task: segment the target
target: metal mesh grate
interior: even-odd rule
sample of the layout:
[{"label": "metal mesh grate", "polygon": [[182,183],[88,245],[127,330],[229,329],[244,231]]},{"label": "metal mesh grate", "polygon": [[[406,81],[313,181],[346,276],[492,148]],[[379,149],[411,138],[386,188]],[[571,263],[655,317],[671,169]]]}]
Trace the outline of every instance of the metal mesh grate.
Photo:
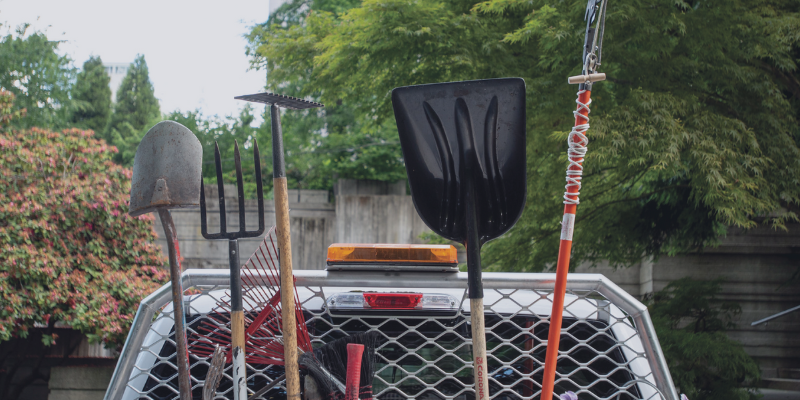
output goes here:
[{"label": "metal mesh grate", "polygon": [[[377,364],[373,390],[377,399],[473,399],[469,302],[464,288],[431,288],[436,280],[392,287],[396,290],[447,293],[461,304],[451,312],[428,313],[424,311],[392,312],[373,310],[353,312],[333,311],[325,305],[332,294],[354,290],[392,291],[383,283],[350,287],[352,279],[327,282],[321,277],[314,282],[325,284],[301,286],[302,279],[298,279],[298,289],[313,343],[319,345],[354,332],[379,331],[384,339],[377,351]],[[649,317],[629,314],[609,300],[597,286],[580,288],[570,286],[566,302],[555,393],[574,392],[582,399],[670,399],[671,387],[666,391],[656,383],[669,373],[656,367],[658,358],[663,359],[659,348],[655,354],[650,340],[641,340],[650,327]],[[493,399],[538,399],[549,326],[548,317],[552,303],[547,290],[520,288],[492,288],[491,279],[485,279],[485,303],[490,392]],[[133,329],[105,399],[172,399],[178,396],[171,306],[166,303],[142,333]],[[227,298],[225,285],[195,286],[187,291],[186,306],[190,338],[202,321],[216,321],[208,315],[216,303]],[[284,372],[280,365],[249,365],[247,385],[254,392]],[[191,357],[193,397],[199,399],[210,359]],[[217,399],[232,399],[230,366],[228,366],[217,393]],[[286,396],[282,388],[275,388],[261,398],[282,400]],[[123,361],[127,353],[137,361],[126,375]],[[531,286],[520,280],[519,287]],[[142,338],[139,346],[134,343],[137,337]]]}]

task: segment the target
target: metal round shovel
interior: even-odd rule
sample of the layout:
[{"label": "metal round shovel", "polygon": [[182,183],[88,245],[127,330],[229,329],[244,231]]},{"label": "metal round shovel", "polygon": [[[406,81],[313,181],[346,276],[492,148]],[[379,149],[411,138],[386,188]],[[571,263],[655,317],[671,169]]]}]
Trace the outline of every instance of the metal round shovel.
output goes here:
[{"label": "metal round shovel", "polygon": [[180,400],[190,400],[192,396],[190,379],[181,276],[180,253],[176,230],[169,209],[176,208],[199,207],[200,200],[202,147],[198,139],[189,129],[174,121],[163,121],[151,128],[139,144],[135,156],[132,177],[129,214],[135,216],[150,212],[158,212],[164,229],[168,247],[177,357]]},{"label": "metal round shovel", "polygon": [[482,244],[505,233],[516,223],[523,210],[526,196],[525,123],[525,85],[521,78],[498,79],[445,83],[395,88],[392,93],[392,101],[414,205],[421,218],[436,233],[448,239],[463,243],[467,251],[468,279],[472,329],[475,390],[477,400],[489,399],[480,250]]}]

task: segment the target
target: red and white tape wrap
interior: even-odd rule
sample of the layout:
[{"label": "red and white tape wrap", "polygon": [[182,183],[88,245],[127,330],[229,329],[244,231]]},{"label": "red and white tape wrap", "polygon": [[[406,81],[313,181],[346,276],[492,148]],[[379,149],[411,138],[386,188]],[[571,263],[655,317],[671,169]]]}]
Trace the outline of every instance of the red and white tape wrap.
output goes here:
[{"label": "red and white tape wrap", "polygon": [[[568,155],[569,165],[566,172],[566,178],[567,184],[565,187],[566,191],[564,195],[564,204],[572,204],[576,205],[580,203],[578,196],[580,193],[584,158],[587,152],[588,140],[586,132],[589,128],[589,119],[588,115],[590,112],[589,105],[592,103],[590,97],[586,103],[581,102],[581,97],[586,91],[582,90],[578,92],[577,108],[573,113],[576,120],[585,120],[580,124],[575,124],[568,136]],[[575,188],[575,191],[570,191],[571,186]]]}]

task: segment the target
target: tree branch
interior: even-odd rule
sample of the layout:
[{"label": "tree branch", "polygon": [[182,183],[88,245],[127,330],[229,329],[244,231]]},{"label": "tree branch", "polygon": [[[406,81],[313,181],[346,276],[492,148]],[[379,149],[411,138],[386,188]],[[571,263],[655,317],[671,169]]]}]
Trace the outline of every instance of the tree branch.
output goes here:
[{"label": "tree branch", "polygon": [[622,199],[611,201],[601,205],[588,213],[579,218],[576,218],[576,222],[579,222],[583,220],[588,219],[593,215],[605,208],[611,205],[621,203],[641,200],[659,192],[665,191],[670,189],[683,187],[685,188],[689,188],[692,186],[685,184],[681,185],[672,185],[664,187],[658,189],[644,194],[636,198]]},{"label": "tree branch", "polygon": [[794,76],[785,74],[785,72],[781,70],[774,66],[762,61],[759,63],[762,68],[766,70],[778,79],[777,80],[786,85],[789,90],[792,94],[792,97],[800,97],[800,81]]},{"label": "tree branch", "polygon": [[627,85],[631,85],[634,83],[631,81],[622,79],[618,79],[610,77],[607,76],[606,79],[607,80],[612,82],[616,84]]}]

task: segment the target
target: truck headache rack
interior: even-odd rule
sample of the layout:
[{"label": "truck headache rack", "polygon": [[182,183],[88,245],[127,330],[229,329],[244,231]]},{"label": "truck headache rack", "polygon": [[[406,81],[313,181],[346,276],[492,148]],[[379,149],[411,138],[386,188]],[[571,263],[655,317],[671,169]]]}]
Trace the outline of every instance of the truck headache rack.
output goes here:
[{"label": "truck headache rack", "polygon": [[[313,344],[321,344],[354,332],[371,330],[381,332],[384,338],[379,346],[373,391],[376,399],[474,399],[466,273],[351,271],[302,271],[295,271],[297,288]],[[581,399],[656,399],[679,400],[646,307],[601,274],[571,274],[568,280],[555,392],[560,395],[569,389]],[[548,334],[554,274],[506,273],[484,273],[484,287],[490,392],[493,399],[529,399],[539,396]],[[170,287],[168,283],[143,300],[140,305],[104,400],[172,399],[178,397],[178,386]],[[456,300],[451,312],[442,311],[338,310],[327,306],[330,295],[353,290],[386,292],[405,291],[448,294]],[[229,274],[227,270],[186,270],[182,276],[190,342],[197,326],[218,320],[210,315],[218,301],[228,301]],[[284,367],[273,365],[248,365],[248,386],[251,393],[282,374]],[[210,360],[191,355],[192,397],[199,398]],[[233,398],[229,363],[217,392],[217,399]],[[279,387],[266,393],[262,399],[285,398],[285,391]],[[230,327],[220,326],[220,331],[229,332]]]}]

